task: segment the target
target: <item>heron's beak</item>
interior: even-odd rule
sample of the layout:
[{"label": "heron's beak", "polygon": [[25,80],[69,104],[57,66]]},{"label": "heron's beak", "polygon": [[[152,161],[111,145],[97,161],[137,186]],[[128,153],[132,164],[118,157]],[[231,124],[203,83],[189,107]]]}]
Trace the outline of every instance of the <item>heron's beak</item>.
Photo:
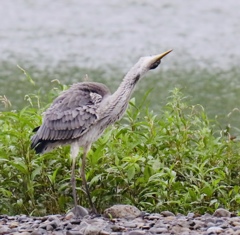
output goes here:
[{"label": "heron's beak", "polygon": [[162,58],[171,52],[173,50],[169,50],[163,53],[158,55],[152,56],[150,61],[148,62],[150,62],[149,69],[153,69],[157,68],[160,63]]},{"label": "heron's beak", "polygon": [[153,60],[154,62],[157,61],[161,60],[161,59],[172,51],[172,50],[173,49],[169,50],[161,54],[154,56]]}]

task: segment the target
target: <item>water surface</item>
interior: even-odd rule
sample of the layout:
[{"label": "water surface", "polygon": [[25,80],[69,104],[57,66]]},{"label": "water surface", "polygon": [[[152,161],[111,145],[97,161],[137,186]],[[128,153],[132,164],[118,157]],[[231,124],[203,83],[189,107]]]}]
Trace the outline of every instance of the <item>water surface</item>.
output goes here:
[{"label": "water surface", "polygon": [[[128,0],[124,1],[116,0],[111,1],[61,0],[56,1],[40,0],[3,0],[0,4],[0,14],[1,18],[0,31],[0,95],[6,95],[11,101],[14,109],[25,106],[24,95],[42,87],[43,92],[51,89],[51,80],[56,79],[68,84],[82,80],[87,72],[91,80],[104,82],[114,90],[120,82],[121,78],[137,60],[139,56],[160,53],[171,48],[175,50],[164,59],[160,69],[151,73],[140,85],[135,94],[139,97],[143,95],[146,90],[154,88],[149,100],[153,108],[157,109],[158,105],[165,105],[168,92],[176,86],[183,88],[183,92],[191,98],[191,102],[200,103],[205,107],[211,117],[220,116],[224,117],[234,108],[239,106],[239,89],[240,83],[239,77],[240,42],[240,21],[239,16],[240,2],[236,0],[222,1],[214,0],[190,1],[164,0],[158,1]],[[35,88],[27,82],[17,65],[25,68],[37,83]],[[231,120],[223,120],[223,126],[229,122],[237,126],[239,113]]]}]

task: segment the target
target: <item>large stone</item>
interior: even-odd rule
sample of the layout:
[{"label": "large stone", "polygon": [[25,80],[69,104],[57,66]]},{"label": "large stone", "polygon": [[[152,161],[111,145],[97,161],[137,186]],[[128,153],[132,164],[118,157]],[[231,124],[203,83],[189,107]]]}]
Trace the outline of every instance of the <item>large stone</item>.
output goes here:
[{"label": "large stone", "polygon": [[115,205],[109,208],[104,211],[104,215],[107,217],[114,218],[135,218],[141,215],[141,211],[137,208],[135,206],[127,205]]},{"label": "large stone", "polygon": [[231,213],[229,211],[222,208],[217,209],[214,213],[213,216],[218,217],[231,217]]}]

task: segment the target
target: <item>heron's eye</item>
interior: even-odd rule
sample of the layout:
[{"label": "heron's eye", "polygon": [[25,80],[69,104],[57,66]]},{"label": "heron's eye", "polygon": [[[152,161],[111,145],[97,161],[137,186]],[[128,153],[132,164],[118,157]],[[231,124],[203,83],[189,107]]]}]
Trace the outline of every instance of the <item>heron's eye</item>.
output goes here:
[{"label": "heron's eye", "polygon": [[157,61],[152,64],[151,63],[150,69],[155,69],[157,66],[158,68],[158,66],[161,62],[161,60],[157,60]]}]

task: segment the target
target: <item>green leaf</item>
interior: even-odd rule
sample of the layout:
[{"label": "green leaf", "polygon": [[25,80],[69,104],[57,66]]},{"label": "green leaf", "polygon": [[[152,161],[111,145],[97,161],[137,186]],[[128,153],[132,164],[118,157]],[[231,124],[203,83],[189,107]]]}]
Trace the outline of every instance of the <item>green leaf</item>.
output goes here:
[{"label": "green leaf", "polygon": [[127,170],[127,176],[129,181],[131,181],[135,175],[135,169],[134,165],[130,166],[129,166]]}]

